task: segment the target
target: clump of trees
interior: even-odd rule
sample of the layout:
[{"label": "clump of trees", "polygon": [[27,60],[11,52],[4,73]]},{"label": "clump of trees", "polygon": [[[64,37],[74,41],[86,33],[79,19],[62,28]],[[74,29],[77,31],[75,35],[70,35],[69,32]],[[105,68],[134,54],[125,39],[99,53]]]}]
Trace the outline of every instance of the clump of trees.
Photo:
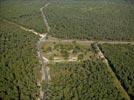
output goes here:
[{"label": "clump of trees", "polygon": [[133,97],[134,95],[134,73],[133,75],[134,71],[134,60],[133,62],[134,56],[134,45],[129,44],[119,45],[120,44],[116,45],[104,44],[99,47],[101,47],[104,54],[108,59],[110,64],[111,64],[111,66],[113,70],[119,79],[126,90],[130,96],[131,97]]},{"label": "clump of trees", "polygon": [[37,38],[34,34],[26,32],[21,30],[17,27],[4,21],[0,20],[0,27],[1,25],[0,32],[0,98],[3,100],[33,100],[37,99],[37,96],[39,96],[39,90],[37,86],[37,79],[39,71],[39,66],[36,49],[36,44],[38,37]]},{"label": "clump of trees", "polygon": [[50,60],[53,61],[54,59],[54,57],[59,57],[59,59],[63,59],[67,60],[71,58],[76,57],[76,59],[80,61],[85,59],[89,59],[91,55],[90,52],[91,54],[91,49],[92,47],[90,45],[86,44],[82,45],[84,44],[73,42],[75,41],[71,42],[65,42],[61,43],[57,42],[54,43],[47,41],[42,48],[46,57]]},{"label": "clump of trees", "polygon": [[83,54],[79,54],[78,57],[79,62],[80,61],[83,60],[84,56]]}]

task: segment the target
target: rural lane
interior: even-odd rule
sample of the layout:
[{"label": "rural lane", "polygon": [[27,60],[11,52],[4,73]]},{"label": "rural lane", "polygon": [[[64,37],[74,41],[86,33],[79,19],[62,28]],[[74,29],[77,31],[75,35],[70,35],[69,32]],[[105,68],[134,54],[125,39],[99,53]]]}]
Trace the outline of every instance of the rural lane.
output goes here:
[{"label": "rural lane", "polygon": [[48,82],[50,78],[49,69],[48,65],[47,67],[48,59],[43,56],[43,54],[42,47],[44,42],[45,42],[47,35],[50,30],[50,28],[46,17],[43,10],[44,9],[50,4],[48,2],[44,7],[40,8],[41,13],[43,18],[44,23],[46,27],[47,33],[44,33],[46,34],[42,37],[40,39],[38,42],[37,46],[38,50],[39,57],[42,64],[42,78],[44,78],[45,84],[44,88],[45,87],[43,92],[44,94],[42,98],[41,96],[41,100],[48,100]]}]

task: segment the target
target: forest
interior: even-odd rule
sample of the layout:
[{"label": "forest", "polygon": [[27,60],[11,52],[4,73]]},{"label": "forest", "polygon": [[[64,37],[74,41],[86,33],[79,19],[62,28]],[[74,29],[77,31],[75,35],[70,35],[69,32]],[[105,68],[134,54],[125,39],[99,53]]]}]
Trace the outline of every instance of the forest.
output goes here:
[{"label": "forest", "polygon": [[129,0],[83,0],[85,1],[75,0],[70,1],[62,0],[66,2],[58,2],[52,3],[48,6],[44,12],[46,12],[46,13],[51,30],[50,34],[55,37],[61,38],[72,39],[76,38],[79,39],[98,40],[105,40],[132,41],[134,40],[134,27],[133,29],[134,23],[133,15],[134,17],[134,4],[129,2]]},{"label": "forest", "polygon": [[113,81],[114,79],[109,73],[105,64],[100,61],[102,60],[88,60],[80,62],[61,63],[49,64],[50,68],[51,81],[49,83],[49,100],[89,100],[127,100],[124,94],[120,92]]},{"label": "forest", "polygon": [[[45,92],[44,95],[48,95],[49,100],[129,100],[125,94],[127,92],[131,98],[134,98],[134,61],[133,63],[134,55],[134,45],[129,44],[123,45],[115,44],[99,44],[99,48],[101,49],[109,63],[109,66],[103,61],[105,58],[101,58],[98,53],[99,53],[97,41],[126,41],[134,41],[134,17],[134,0],[0,0],[0,100],[38,100],[40,95],[42,91]],[[30,29],[34,30],[40,33],[49,33],[46,37],[47,40],[43,41],[42,36],[40,38],[33,33],[22,30],[21,26]],[[43,10],[47,20],[50,27],[50,32],[47,32],[43,18],[41,14],[40,8],[45,6],[48,2],[49,3],[48,7]],[[57,57],[61,58],[61,62],[51,62]],[[48,75],[48,80],[47,81],[43,81],[44,75],[43,71],[49,73],[45,73],[45,79]],[[112,68],[112,72],[116,74],[114,77],[108,69],[108,67]],[[77,58],[76,61],[69,61],[69,58]],[[120,89],[121,85],[126,91],[125,93]],[[40,47],[41,46],[43,52],[39,52]],[[71,39],[72,42],[62,42],[65,41],[71,41],[67,39]],[[119,85],[115,81],[115,77],[118,82],[119,79]],[[84,40],[87,44],[80,42]],[[40,59],[38,53],[41,53]],[[41,60],[43,65],[45,66],[41,66]],[[48,84],[48,92],[46,88]],[[92,44],[91,41],[96,42]],[[48,59],[48,63],[46,60],[43,59]],[[75,42],[79,40],[79,43]],[[38,47],[37,44],[41,44]],[[50,71],[50,78],[49,76]]]},{"label": "forest", "polygon": [[39,62],[37,56],[36,44],[38,37],[33,34],[34,33],[29,33],[21,30],[16,26],[13,25],[0,19],[0,99],[5,100],[33,100],[37,99],[37,98],[39,91],[37,84],[37,80],[39,77],[39,70],[40,72]]},{"label": "forest", "polygon": [[134,56],[134,45],[126,44],[128,45],[116,45],[104,44],[99,46],[101,47],[101,48],[104,54],[107,58],[109,60],[109,64],[110,63],[113,70],[119,79],[126,90],[130,96],[130,97],[134,97],[134,60],[133,62]]},{"label": "forest", "polygon": [[133,30],[134,22],[133,24],[134,20],[133,18],[134,14],[134,3],[130,2],[133,0],[82,0],[84,1],[78,0],[27,0],[1,0],[0,3],[1,3],[0,10],[0,16],[5,19],[12,21],[24,26],[35,30],[41,33],[45,33],[46,31],[46,27],[44,27],[44,25],[41,14],[40,9],[42,7],[49,2],[50,3],[48,7],[44,10],[45,15],[46,14],[48,22],[51,28],[51,31],[49,35],[60,38],[72,39],[73,38],[81,39],[96,40],[104,40],[133,41],[134,37],[134,28]]},{"label": "forest", "polygon": [[45,33],[46,31],[42,16],[41,15],[40,8],[44,6],[47,0],[4,0],[2,1],[0,0],[1,5],[0,6],[0,15],[3,19],[7,19],[8,20],[16,23],[31,29],[33,29],[41,33]]}]

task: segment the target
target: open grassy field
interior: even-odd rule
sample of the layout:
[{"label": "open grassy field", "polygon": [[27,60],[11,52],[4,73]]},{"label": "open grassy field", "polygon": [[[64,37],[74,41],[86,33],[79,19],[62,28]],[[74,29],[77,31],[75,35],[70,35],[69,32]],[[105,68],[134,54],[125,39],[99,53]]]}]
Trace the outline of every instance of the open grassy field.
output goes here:
[{"label": "open grassy field", "polygon": [[122,41],[120,40],[129,41],[133,41],[134,39],[134,27],[133,29],[134,23],[134,18],[133,20],[134,12],[134,4],[129,2],[132,0],[86,0],[82,1],[78,0],[60,0],[63,2],[53,2],[47,7],[46,12],[45,10],[48,20],[49,24],[51,28],[51,30],[50,34],[55,37],[64,38],[68,39],[69,38],[85,39],[98,40],[115,40]]},{"label": "open grassy field", "polygon": [[8,23],[0,19],[0,99],[3,100],[35,100],[39,94],[39,89],[37,86],[37,81],[39,78],[40,69],[36,51],[36,44],[38,37],[36,36],[32,33],[26,32],[20,29],[16,26]]},{"label": "open grassy field", "polygon": [[44,6],[46,2],[45,1],[47,0],[0,0],[0,5],[1,3],[0,10],[0,16],[5,19],[15,22],[18,24],[22,25],[28,28],[34,29],[39,32],[41,33],[45,33],[46,32],[46,28],[44,24],[43,19],[41,15],[40,8]]},{"label": "open grassy field", "polygon": [[50,70],[51,79],[49,83],[49,100],[63,100],[61,99],[68,100],[128,100],[123,93],[118,90],[117,86],[114,82],[114,77],[112,77],[107,69],[106,65],[99,60],[85,60],[87,61],[77,62],[61,63],[49,64]]},{"label": "open grassy field", "polygon": [[113,70],[121,82],[124,87],[127,91],[130,96],[133,97],[134,97],[134,60],[133,62],[134,56],[134,45],[114,45],[105,44],[101,45],[102,50],[104,54],[107,58],[109,60],[109,64],[110,63]]},{"label": "open grassy field", "polygon": [[44,44],[44,46],[42,48],[44,52],[44,56],[49,59],[49,61],[53,62],[68,61],[78,61],[90,59],[94,59],[92,58],[96,55],[93,52],[90,44],[84,44],[74,41],[63,41],[65,42],[61,41],[63,42],[59,41],[55,42],[50,41],[46,41]]}]

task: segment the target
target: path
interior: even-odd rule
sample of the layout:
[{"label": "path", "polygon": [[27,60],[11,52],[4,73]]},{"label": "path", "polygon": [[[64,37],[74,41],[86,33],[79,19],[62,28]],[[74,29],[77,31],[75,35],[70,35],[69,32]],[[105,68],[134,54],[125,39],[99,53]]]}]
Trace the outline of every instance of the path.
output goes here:
[{"label": "path", "polygon": [[16,23],[5,19],[2,20],[6,22],[7,22],[16,26],[17,26],[21,29],[28,32],[34,33],[34,34],[39,36],[42,37],[45,35],[43,34],[38,32],[33,29],[30,29]]},{"label": "path", "polygon": [[107,68],[109,72],[109,75],[110,73],[113,78],[114,83],[117,88],[120,92],[121,94],[122,92],[122,96],[126,98],[126,100],[130,100],[130,98],[126,91],[125,90],[122,86],[120,82],[113,71],[109,64],[108,60],[107,60],[102,52],[98,46],[97,44],[96,48],[98,52],[97,53],[98,57],[107,65]]},{"label": "path", "polygon": [[38,49],[37,53],[39,58],[42,65],[41,70],[42,77],[40,81],[38,82],[38,86],[40,86],[40,98],[39,96],[38,100],[48,100],[44,97],[47,97],[46,93],[47,94],[46,90],[47,91],[48,90],[48,88],[47,90],[48,86],[46,86],[45,91],[42,91],[42,87],[41,84],[44,80],[47,84],[48,80],[49,78],[50,80],[50,76],[48,74],[49,68],[46,66],[48,62],[48,59],[43,56],[43,53],[42,48],[41,48],[46,39],[47,33],[43,34],[40,33],[35,31],[34,29],[30,29],[22,26],[11,21],[4,19],[2,20],[5,21],[9,23],[19,27],[21,29],[28,32],[34,33],[36,35],[40,36],[40,38],[38,42],[37,43],[37,49]]},{"label": "path", "polygon": [[[42,87],[41,85],[40,94],[40,99],[42,100],[46,100],[47,98],[48,93],[47,95],[48,87],[48,72],[47,68],[48,70],[47,65],[48,62],[47,57],[46,59],[43,55],[42,46],[46,39],[46,35],[48,34],[45,34],[44,37],[40,38],[40,39],[37,44],[38,52],[38,56],[42,65],[41,69],[42,77],[41,84],[44,80],[46,84],[45,86],[45,90],[43,91],[42,92]],[[45,58],[45,59],[44,60],[44,58]]]},{"label": "path", "polygon": [[[8,21],[6,22],[11,23],[18,26],[20,28],[25,31],[31,32],[35,34],[36,35],[40,36],[40,38],[37,44],[38,54],[38,56],[42,65],[41,74],[42,72],[42,79],[40,83],[44,80],[46,83],[45,89],[43,92],[41,87],[40,91],[40,99],[43,100],[47,100],[48,98],[48,82],[50,78],[49,71],[49,69],[47,65],[48,61],[48,59],[43,56],[43,52],[41,47],[42,47],[43,44],[46,40],[47,35],[48,33],[43,34],[35,31],[34,29],[30,29],[15,23],[7,20],[4,21]],[[98,52],[99,57],[102,59],[103,59],[103,61],[107,66],[109,71],[114,78],[115,76],[115,80],[114,80],[120,91],[129,99],[129,97],[125,90],[124,89],[121,85],[121,84],[117,78],[115,74],[112,70],[110,66],[109,65],[108,61],[103,54],[99,48],[98,46],[98,48],[100,52]],[[105,43],[110,44],[130,44],[134,45],[134,42],[130,42],[126,41],[127,42],[119,41],[97,41],[98,42],[96,43],[103,44]],[[49,3],[44,6],[45,7],[40,8],[41,13],[43,18],[43,20],[46,26],[47,32],[50,32],[50,27],[48,23],[47,18],[44,13],[43,10],[43,9],[49,5]],[[57,40],[53,39],[55,40],[51,39],[49,39],[46,41],[51,41],[58,42],[56,41],[63,42],[70,42],[74,41],[73,39],[71,40],[67,40],[55,39]],[[82,43],[86,43],[90,44],[96,42],[96,41],[80,40],[74,40],[76,41]]]},{"label": "path", "polygon": [[[12,24],[17,26],[23,30],[29,32],[34,33],[36,35],[40,36],[40,38],[38,42],[37,43],[37,49],[38,49],[37,53],[41,64],[42,64],[41,71],[42,77],[40,81],[39,83],[38,81],[38,85],[40,86],[40,97],[37,99],[42,100],[47,100],[48,96],[48,80],[50,79],[49,70],[48,65],[47,67],[48,59],[43,56],[42,46],[46,39],[47,33],[43,34],[35,31],[34,29],[30,29],[20,25],[8,20],[4,19],[4,21],[5,21]],[[47,32],[51,31],[50,30],[50,28],[47,21],[45,14],[43,13],[43,9],[49,5],[49,3],[44,6],[45,7],[40,8],[41,13],[43,17],[44,22],[46,26]],[[41,84],[44,80],[45,82],[45,90],[43,91]]]},{"label": "path", "polygon": [[57,38],[49,36],[48,37],[47,41],[54,42],[71,42],[75,41],[79,43],[86,44],[92,44],[93,43],[106,44],[104,43],[109,44],[129,44],[134,45],[134,41],[109,41],[105,40],[107,41],[99,40],[101,41],[93,40],[86,40],[72,39],[63,39],[65,40]]},{"label": "path", "polygon": [[[48,66],[46,66],[48,62],[48,59],[43,56],[43,52],[41,47],[42,47],[43,44],[46,40],[46,37],[48,33],[43,34],[35,31],[34,29],[30,29],[15,23],[8,20],[4,20],[6,19],[3,20],[7,22],[15,25],[22,29],[22,30],[34,33],[36,35],[40,36],[40,38],[37,44],[38,52],[38,56],[42,65],[42,71],[41,69],[42,77],[41,83],[44,79],[45,80],[47,84],[46,83],[45,91],[42,91],[42,87],[40,90],[41,90],[40,93],[40,99],[47,100],[48,96],[46,95],[48,95],[47,90],[48,92],[48,80],[50,79],[49,70]],[[117,83],[117,85],[118,85],[120,89],[118,90],[124,91],[124,96],[125,94],[128,99],[129,97],[128,95],[117,78],[115,74],[112,70],[110,66],[109,65],[108,61],[105,57],[104,55],[99,48],[98,46],[98,48],[100,52],[98,52],[99,57],[102,59],[103,59],[103,61],[107,66],[109,71],[113,77],[116,77],[115,83]],[[80,43],[84,43],[85,45],[85,43],[89,44],[97,42],[96,41],[80,40],[75,39],[65,40],[55,38],[53,39],[49,39],[46,41],[54,42],[70,42],[75,41]],[[134,42],[130,42],[126,41],[127,42],[121,41],[97,41],[98,42],[96,43],[103,44],[105,43],[110,44],[130,44],[134,45]],[[44,7],[41,9],[40,10],[43,15],[44,20],[45,18],[44,23],[47,23],[46,26],[47,27],[47,31],[50,31],[50,27],[48,26],[48,22],[47,22],[46,17],[42,12],[43,12],[43,9]]]},{"label": "path", "polygon": [[[69,42],[76,41],[80,43],[86,43],[91,44],[96,42],[100,44],[106,44],[104,43],[111,44],[129,44],[134,45],[134,42],[132,41],[104,41],[100,40],[102,41],[88,40],[84,40],[72,39],[64,40],[66,39],[62,40],[64,39],[60,39],[52,37],[50,38],[52,39],[47,39],[47,41],[54,42]],[[4,21],[8,22],[9,23],[13,24],[17,26],[23,30],[25,31],[35,33],[33,34],[37,35],[41,37],[44,37],[44,34],[42,33],[37,32],[33,29],[30,29],[20,25],[11,21],[7,20],[4,19]],[[46,16],[42,15],[45,16],[42,18],[46,19],[44,21],[44,23],[46,23],[48,33],[50,30],[50,26],[49,26],[47,21]],[[44,7],[43,7],[39,9],[41,10],[42,13]]]},{"label": "path", "polygon": [[[48,61],[48,59],[43,56],[42,46],[46,39],[46,37],[48,33],[46,33],[42,38],[39,39],[41,40],[39,40],[37,45],[39,54],[39,57],[42,64],[42,80],[46,81],[45,82],[45,88],[43,92],[42,90],[43,96],[41,93],[41,99],[44,100],[48,100],[48,82],[50,78],[49,69],[47,65]],[[45,24],[47,31],[48,32],[50,31],[50,27],[49,27],[47,19],[43,11],[43,9],[47,7],[49,4],[49,3],[44,6],[45,7],[40,8],[41,13],[43,18],[43,20]]]},{"label": "path", "polygon": [[48,2],[44,7],[40,8],[41,13],[43,17],[44,22],[46,26],[47,32],[51,31],[50,30],[50,27],[48,23],[47,18],[44,13],[43,10],[45,8],[50,4]]}]

